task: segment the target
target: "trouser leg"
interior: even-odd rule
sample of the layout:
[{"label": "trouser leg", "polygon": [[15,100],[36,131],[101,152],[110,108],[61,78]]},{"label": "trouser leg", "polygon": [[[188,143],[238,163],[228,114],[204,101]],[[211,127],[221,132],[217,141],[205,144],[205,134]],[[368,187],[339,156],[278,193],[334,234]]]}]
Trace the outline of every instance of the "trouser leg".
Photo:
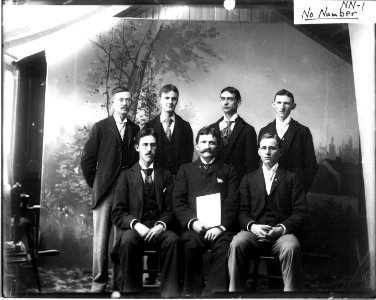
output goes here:
[{"label": "trouser leg", "polygon": [[182,233],[182,238],[184,253],[184,282],[183,293],[186,295],[190,295],[194,297],[200,296],[204,286],[203,264],[203,260],[202,255],[206,252],[207,248],[204,242],[202,237],[194,231],[186,231]]},{"label": "trouser leg", "polygon": [[230,284],[229,285],[229,292],[240,292],[246,290],[246,279],[248,275],[249,271],[250,262],[249,261],[253,254],[258,252],[259,245],[255,235],[250,232],[246,231],[241,231],[234,237],[230,245],[229,255],[228,259],[229,277]]},{"label": "trouser leg", "polygon": [[303,267],[301,259],[301,251],[300,244],[297,238],[292,234],[286,234],[277,239],[274,244],[272,248],[272,254],[278,254],[281,265],[283,281],[284,281],[284,291],[296,291],[304,289],[304,274]]},{"label": "trouser leg", "polygon": [[112,206],[112,202],[113,194],[111,190],[107,196],[103,198],[97,206],[93,210],[93,256],[92,279],[92,283],[91,292],[104,292],[106,288],[108,280],[108,245],[112,224],[110,215]]},{"label": "trouser leg", "polygon": [[118,230],[119,238],[119,253],[120,267],[123,275],[122,282],[122,286],[118,288],[123,292],[137,292],[142,291],[143,257],[144,246],[144,242],[141,237],[136,231],[130,229],[128,230]]},{"label": "trouser leg", "polygon": [[168,230],[162,233],[158,241],[158,250],[160,254],[161,258],[161,297],[169,297],[176,298],[180,296],[179,276],[178,263],[181,258],[181,245],[180,238],[172,231]]}]

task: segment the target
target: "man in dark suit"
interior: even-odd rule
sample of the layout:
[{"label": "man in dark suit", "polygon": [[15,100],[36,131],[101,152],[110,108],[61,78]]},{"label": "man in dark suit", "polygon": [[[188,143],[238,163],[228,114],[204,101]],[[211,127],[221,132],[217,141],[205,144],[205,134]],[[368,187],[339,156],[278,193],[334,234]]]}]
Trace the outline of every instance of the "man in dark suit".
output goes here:
[{"label": "man in dark suit", "polygon": [[[184,275],[184,286],[183,291],[184,295],[194,297],[207,296],[216,292],[228,292],[228,284],[227,253],[235,229],[239,206],[238,191],[239,179],[233,166],[224,164],[216,159],[216,153],[219,137],[215,128],[205,127],[198,131],[196,142],[196,148],[200,155],[199,159],[191,163],[181,166],[176,177],[173,195],[174,212],[183,229],[182,238],[185,254],[184,264],[185,268]],[[196,197],[215,194],[220,193],[220,209],[221,219],[220,223],[214,226],[209,226],[197,217],[198,213],[196,207]],[[211,249],[210,269],[207,276],[206,285],[204,289],[203,263],[203,254],[209,249]]]},{"label": "man in dark suit", "polygon": [[295,235],[304,225],[307,215],[307,206],[303,183],[299,175],[287,171],[278,165],[278,161],[281,155],[277,137],[266,132],[260,138],[259,152],[263,165],[260,169],[243,177],[240,186],[240,195],[241,199],[239,217],[239,221],[242,231],[235,236],[230,246],[229,257],[228,261],[230,278],[230,285],[229,290],[238,292],[246,290],[246,280],[249,270],[249,259],[256,253],[268,252],[279,257],[281,265],[285,291],[296,291],[304,288],[304,274],[300,256],[301,252],[299,241]]},{"label": "man in dark suit", "polygon": [[125,117],[132,103],[132,97],[130,92],[126,88],[117,87],[112,92],[112,101],[114,109],[113,115],[94,124],[87,141],[84,147],[81,159],[81,166],[84,178],[89,186],[93,188],[93,198],[92,202],[93,216],[93,278],[91,292],[104,292],[108,281],[108,244],[112,225],[111,220],[111,211],[115,186],[116,181],[122,169],[128,168],[138,160],[138,155],[133,145],[135,137],[140,127]]},{"label": "man in dark suit", "polygon": [[145,124],[145,127],[150,127],[154,129],[158,137],[158,143],[156,153],[155,162],[165,169],[169,170],[172,174],[176,175],[178,169],[181,165],[192,161],[193,151],[193,134],[190,124],[175,113],[175,109],[178,102],[179,94],[177,87],[171,84],[167,84],[160,89],[159,93],[159,97],[161,112],[157,117]]},{"label": "man in dark suit", "polygon": [[[162,87],[159,92],[159,98],[161,113],[152,120],[146,123],[144,127],[154,129],[158,137],[157,141],[158,145],[156,150],[155,161],[158,165],[176,175],[178,169],[181,165],[192,161],[193,151],[193,133],[190,124],[174,112],[179,98],[179,92],[176,86],[169,84]],[[149,269],[155,269],[158,264],[154,257],[148,257],[147,262]],[[150,273],[148,277],[144,279],[146,283],[151,284],[155,283],[156,273]]]},{"label": "man in dark suit", "polygon": [[282,89],[276,93],[274,100],[272,105],[276,112],[276,119],[260,130],[259,136],[263,135],[265,132],[269,132],[278,136],[281,140],[282,146],[281,150],[282,154],[279,160],[279,165],[286,170],[297,173],[302,176],[304,183],[304,188],[307,193],[312,184],[318,168],[311,132],[308,127],[302,125],[291,118],[290,114],[296,107],[293,94],[285,89]]},{"label": "man in dark suit", "polygon": [[114,201],[111,218],[118,230],[113,253],[118,253],[122,272],[121,284],[117,284],[122,292],[138,292],[142,290],[143,250],[157,250],[161,256],[161,297],[176,297],[180,296],[178,271],[179,237],[171,229],[175,217],[172,210],[172,199],[173,177],[170,172],[155,165],[154,160],[157,144],[157,136],[152,128],[144,128],[137,134],[135,147],[141,159],[129,169],[122,171],[116,186]]},{"label": "man in dark suit", "polygon": [[241,96],[239,91],[233,87],[225,87],[220,94],[220,102],[224,115],[216,123],[209,125],[218,131],[221,136],[219,148],[218,159],[223,162],[233,165],[241,178],[246,173],[252,172],[258,168],[259,161],[259,157],[257,154],[257,141],[255,129],[251,125],[247,123],[238,115],[237,110],[241,103]]}]

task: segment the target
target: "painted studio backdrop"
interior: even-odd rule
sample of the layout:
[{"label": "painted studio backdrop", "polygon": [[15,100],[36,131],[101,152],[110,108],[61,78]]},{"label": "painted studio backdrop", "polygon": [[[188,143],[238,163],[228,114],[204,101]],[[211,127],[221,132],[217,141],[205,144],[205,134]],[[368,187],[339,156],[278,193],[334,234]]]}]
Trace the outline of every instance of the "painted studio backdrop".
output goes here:
[{"label": "painted studio backdrop", "polygon": [[243,99],[238,113],[258,131],[275,118],[271,104],[275,93],[284,87],[294,93],[297,107],[292,114],[293,118],[311,129],[320,170],[308,195],[310,217],[306,228],[305,251],[324,254],[331,257],[318,267],[315,263],[306,266],[308,274],[322,275],[327,284],[336,284],[336,273],[350,279],[356,268],[356,257],[363,255],[362,244],[366,238],[366,233],[359,234],[363,224],[361,191],[362,187],[359,147],[359,132],[356,110],[352,66],[285,22],[261,23],[204,22],[133,20],[110,18],[102,21],[102,30],[87,38],[74,52],[69,52],[57,58],[46,52],[47,64],[43,161],[40,226],[42,247],[52,247],[60,250],[60,256],[49,258],[47,267],[80,267],[91,268],[92,238],[91,190],[84,181],[80,165],[81,152],[93,123],[111,114],[110,91],[117,86],[126,86],[133,92],[135,102],[129,116],[140,125],[152,118],[159,112],[157,93],[162,84],[173,83],[179,88],[180,94],[177,113],[190,122],[195,135],[202,126],[213,123],[222,115],[219,103],[219,91],[226,86],[234,86],[240,90]]}]

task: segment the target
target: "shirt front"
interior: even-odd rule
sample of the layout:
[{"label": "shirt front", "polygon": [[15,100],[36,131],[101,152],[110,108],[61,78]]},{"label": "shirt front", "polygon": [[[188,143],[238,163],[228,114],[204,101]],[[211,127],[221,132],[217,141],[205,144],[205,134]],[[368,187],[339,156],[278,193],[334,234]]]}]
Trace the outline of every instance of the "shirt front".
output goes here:
[{"label": "shirt front", "polygon": [[238,113],[235,113],[231,118],[229,121],[226,116],[224,116],[222,121],[219,124],[219,129],[222,130],[228,126],[228,121],[232,122],[230,126],[232,132],[233,130],[235,125],[235,121],[237,117],[238,119]]},{"label": "shirt front", "polygon": [[277,170],[279,165],[277,162],[269,171],[265,166],[265,165],[262,166],[264,177],[266,189],[268,196],[270,193],[271,187]]},{"label": "shirt front", "polygon": [[122,121],[119,115],[115,113],[114,112],[113,116],[115,120],[120,136],[123,140],[125,129],[126,129],[127,119],[128,118],[124,118],[124,120]]},{"label": "shirt front", "polygon": [[288,130],[290,121],[291,121],[291,116],[288,116],[284,121],[280,121],[277,117],[276,120],[276,128],[278,136],[282,139],[287,130]]},{"label": "shirt front", "polygon": [[[167,124],[167,116],[168,118],[167,114],[165,115],[161,113],[160,118],[160,122],[163,126],[165,133],[168,125]],[[170,127],[171,134],[172,136],[173,132],[175,124],[175,114],[174,114],[169,118],[174,122],[171,122]]]}]

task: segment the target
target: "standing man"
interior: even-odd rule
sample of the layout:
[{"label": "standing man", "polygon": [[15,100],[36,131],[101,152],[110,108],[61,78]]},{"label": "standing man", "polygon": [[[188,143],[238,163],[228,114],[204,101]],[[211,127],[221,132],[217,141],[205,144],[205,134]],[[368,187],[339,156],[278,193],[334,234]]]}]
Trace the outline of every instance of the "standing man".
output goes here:
[{"label": "standing man", "polygon": [[114,109],[113,115],[94,124],[87,141],[84,147],[81,159],[81,166],[83,174],[88,185],[93,188],[93,198],[92,202],[93,216],[93,275],[91,291],[100,293],[105,291],[108,280],[108,244],[112,225],[111,220],[111,211],[115,186],[116,182],[121,170],[128,168],[138,160],[138,154],[133,146],[135,137],[139,130],[139,126],[126,117],[132,103],[132,97],[130,91],[121,87],[117,87],[112,92],[112,102]]},{"label": "standing man", "polygon": [[157,250],[161,257],[161,297],[179,297],[178,263],[179,237],[171,229],[175,217],[172,208],[173,175],[169,172],[153,164],[157,146],[157,136],[152,128],[144,128],[137,134],[135,147],[140,157],[139,162],[133,165],[130,169],[122,171],[116,186],[112,216],[112,221],[119,230],[113,253],[118,253],[123,276],[119,285],[120,290],[124,292],[142,292],[143,256],[143,250]]},{"label": "standing man", "polygon": [[241,199],[239,217],[239,221],[242,231],[235,236],[230,247],[229,256],[230,292],[240,292],[246,289],[246,279],[249,272],[249,259],[255,254],[266,252],[278,256],[281,264],[284,287],[284,291],[296,291],[304,288],[304,274],[300,256],[301,252],[299,242],[295,234],[304,226],[307,215],[307,206],[303,184],[299,175],[285,170],[277,163],[281,155],[277,137],[265,132],[260,138],[259,154],[263,163],[262,167],[255,172],[244,176],[240,185],[240,195]]},{"label": "standing man", "polygon": [[[183,229],[182,238],[185,254],[184,263],[185,269],[183,295],[191,297],[207,296],[216,292],[228,292],[228,278],[227,257],[229,246],[235,230],[239,204],[238,193],[239,179],[233,166],[225,164],[216,159],[219,137],[217,132],[214,128],[204,127],[197,132],[196,149],[199,153],[200,158],[191,163],[181,166],[176,177],[173,196],[174,212]],[[214,194],[220,193],[221,211],[221,221],[218,226],[208,227],[197,217],[196,197]],[[203,254],[209,249],[211,249],[210,269],[207,276],[206,286],[204,288],[203,261]]]},{"label": "standing man", "polygon": [[282,147],[281,149],[282,153],[279,161],[279,165],[288,171],[298,173],[303,179],[305,190],[307,193],[312,184],[318,168],[311,133],[309,129],[291,118],[290,114],[296,107],[293,94],[285,89],[282,89],[276,93],[272,106],[275,110],[276,114],[276,119],[260,130],[259,136],[260,136],[267,132],[277,135],[280,140],[281,138]]},{"label": "standing man", "polygon": [[247,123],[238,115],[237,111],[242,101],[240,93],[235,87],[225,87],[220,94],[220,104],[224,114],[225,115],[215,123],[209,126],[216,129],[221,135],[220,141],[218,159],[223,162],[233,165],[241,178],[246,173],[254,171],[258,168],[259,161],[259,157],[257,154],[257,139],[254,127]]},{"label": "standing man", "polygon": [[158,144],[156,152],[155,162],[175,175],[181,165],[192,161],[193,151],[193,134],[190,124],[175,113],[175,109],[179,98],[179,92],[176,86],[171,84],[167,84],[160,89],[159,94],[159,98],[161,110],[161,114],[156,117],[152,120],[145,124],[145,127],[150,127],[154,129],[158,137]]}]

